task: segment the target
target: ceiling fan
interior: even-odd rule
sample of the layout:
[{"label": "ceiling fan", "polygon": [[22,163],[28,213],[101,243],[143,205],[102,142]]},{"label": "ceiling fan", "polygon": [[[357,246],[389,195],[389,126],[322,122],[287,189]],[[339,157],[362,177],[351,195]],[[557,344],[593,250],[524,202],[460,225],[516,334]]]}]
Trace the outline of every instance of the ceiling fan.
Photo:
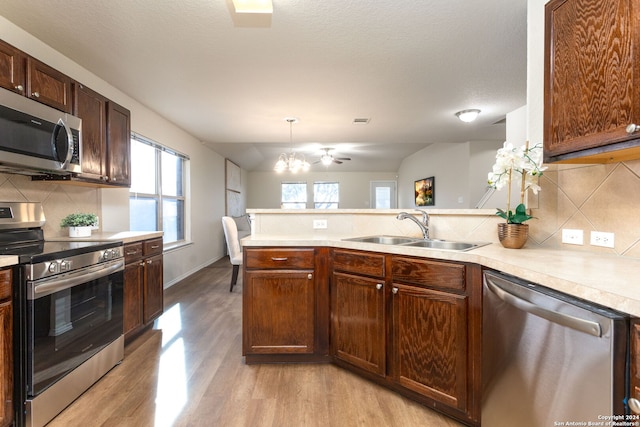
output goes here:
[{"label": "ceiling fan", "polygon": [[320,157],[320,159],[314,162],[314,164],[321,163],[326,166],[328,166],[332,163],[341,164],[344,162],[342,161],[347,161],[351,160],[351,158],[345,157],[333,157],[333,155],[329,153],[334,148],[324,148],[322,149],[325,153]]}]

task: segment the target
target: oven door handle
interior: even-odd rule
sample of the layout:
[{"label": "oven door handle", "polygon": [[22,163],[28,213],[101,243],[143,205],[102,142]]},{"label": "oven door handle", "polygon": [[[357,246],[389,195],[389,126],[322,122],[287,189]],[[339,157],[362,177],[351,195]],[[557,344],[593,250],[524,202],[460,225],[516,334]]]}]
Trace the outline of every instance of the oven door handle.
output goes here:
[{"label": "oven door handle", "polygon": [[119,271],[124,270],[124,260],[120,259],[107,262],[67,273],[63,275],[31,282],[28,283],[27,299],[33,300],[79,285],[86,283],[99,278],[104,277]]}]

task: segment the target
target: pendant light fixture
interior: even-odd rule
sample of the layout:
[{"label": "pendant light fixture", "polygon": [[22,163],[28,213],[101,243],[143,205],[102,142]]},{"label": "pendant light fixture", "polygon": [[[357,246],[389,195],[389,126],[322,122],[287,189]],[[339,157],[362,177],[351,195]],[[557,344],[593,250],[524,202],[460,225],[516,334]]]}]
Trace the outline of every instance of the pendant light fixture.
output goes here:
[{"label": "pendant light fixture", "polygon": [[310,169],[310,164],[305,159],[304,155],[293,152],[292,124],[298,122],[298,118],[289,117],[284,120],[289,123],[290,131],[290,150],[289,154],[281,153],[275,166],[274,170],[279,173],[283,172],[287,170],[293,173],[296,173],[300,171],[306,172]]}]

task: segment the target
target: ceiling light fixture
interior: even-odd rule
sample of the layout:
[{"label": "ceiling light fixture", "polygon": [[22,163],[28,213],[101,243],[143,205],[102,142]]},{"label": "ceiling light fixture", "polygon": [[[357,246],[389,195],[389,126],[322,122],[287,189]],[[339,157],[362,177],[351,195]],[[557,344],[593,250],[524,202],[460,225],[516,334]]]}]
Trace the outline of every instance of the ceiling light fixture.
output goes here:
[{"label": "ceiling light fixture", "polygon": [[321,157],[321,163],[326,166],[328,166],[332,164],[334,160],[332,155],[329,154],[327,149],[327,151]]},{"label": "ceiling light fixture", "polygon": [[476,109],[466,109],[468,110],[463,110],[456,113],[455,114],[461,121],[466,122],[473,122],[477,118],[481,111],[482,110]]},{"label": "ceiling light fixture", "polygon": [[273,6],[271,0],[232,0],[236,13],[244,13],[267,14],[273,14]]},{"label": "ceiling light fixture", "polygon": [[304,155],[293,152],[292,124],[298,122],[298,119],[290,117],[284,120],[289,123],[290,131],[290,142],[291,148],[289,154],[281,153],[275,166],[274,170],[279,173],[283,172],[287,170],[293,173],[301,171],[305,172],[309,170],[310,164],[305,159]]}]

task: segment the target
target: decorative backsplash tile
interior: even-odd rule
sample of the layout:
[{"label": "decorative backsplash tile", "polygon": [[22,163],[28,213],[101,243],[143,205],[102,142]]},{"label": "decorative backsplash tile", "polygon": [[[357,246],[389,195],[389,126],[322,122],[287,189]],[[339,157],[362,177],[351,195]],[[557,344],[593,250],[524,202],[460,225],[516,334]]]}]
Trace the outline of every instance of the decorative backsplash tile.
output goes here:
[{"label": "decorative backsplash tile", "polygon": [[[640,206],[640,160],[601,165],[551,165],[541,179],[542,190],[539,194],[538,208],[531,210],[538,219],[529,221],[532,238],[539,244],[545,247],[614,254],[633,257],[640,257],[640,216],[637,211]],[[615,245],[613,249],[589,245],[591,231],[610,232],[615,234]],[[584,231],[584,245],[568,245],[561,242],[562,229],[579,229]]]},{"label": "decorative backsplash tile", "polygon": [[34,181],[28,176],[0,173],[0,201],[41,202],[46,216],[46,223],[43,229],[46,237],[66,235],[67,231],[59,227],[60,220],[70,213],[81,212],[101,214],[100,197],[98,189],[86,186],[80,186],[67,183],[59,183],[52,181]]}]

